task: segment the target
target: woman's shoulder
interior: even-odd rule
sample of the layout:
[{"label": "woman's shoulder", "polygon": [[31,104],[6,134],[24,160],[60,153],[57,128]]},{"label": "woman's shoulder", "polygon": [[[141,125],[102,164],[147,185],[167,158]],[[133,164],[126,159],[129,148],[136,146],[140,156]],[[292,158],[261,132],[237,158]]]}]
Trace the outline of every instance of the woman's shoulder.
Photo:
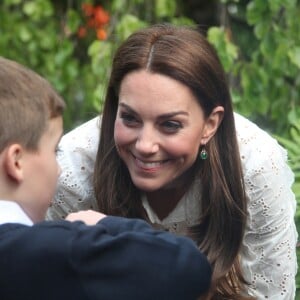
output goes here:
[{"label": "woman's shoulder", "polygon": [[235,113],[235,123],[238,143],[242,162],[244,169],[250,167],[258,166],[262,165],[266,166],[273,163],[275,165],[279,164],[282,165],[286,164],[287,160],[287,152],[277,141],[271,134],[264,130],[248,119],[244,117],[239,114]]},{"label": "woman's shoulder", "polygon": [[237,113],[234,113],[235,123],[237,135],[237,137],[239,145],[251,147],[259,145],[262,147],[261,141],[265,141],[267,144],[272,146],[276,148],[281,148],[281,147],[276,140],[276,139],[271,136],[271,134],[261,128],[253,122],[252,121]]}]

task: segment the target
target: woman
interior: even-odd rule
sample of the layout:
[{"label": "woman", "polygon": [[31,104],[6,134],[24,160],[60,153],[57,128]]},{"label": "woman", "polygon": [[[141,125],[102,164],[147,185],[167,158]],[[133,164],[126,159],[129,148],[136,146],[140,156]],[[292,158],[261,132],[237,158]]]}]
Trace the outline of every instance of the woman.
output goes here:
[{"label": "woman", "polygon": [[[56,202],[52,209],[57,210],[57,206],[66,207],[65,193],[82,195],[77,200],[95,207],[105,214],[144,218],[157,227],[192,237],[207,256],[213,267],[212,285],[207,299],[247,299],[251,296],[258,298],[291,299],[295,289],[294,278],[296,270],[295,244],[297,236],[293,219],[295,208],[295,200],[290,188],[293,176],[286,164],[282,149],[269,136],[241,117],[233,114],[231,100],[223,69],[215,52],[203,36],[193,29],[163,25],[157,25],[133,34],[119,48],[114,59],[101,122],[101,136],[95,164],[94,187],[96,201],[93,205],[93,189],[85,187],[91,179],[93,154],[85,156],[78,149],[73,152],[74,159],[81,162],[83,157],[90,157],[89,169],[83,164],[79,175],[82,179],[79,184],[71,183],[74,174],[69,172],[61,181],[64,187],[59,188]],[[94,120],[80,129],[87,133],[90,127],[97,131]],[[72,200],[70,210],[74,210],[76,199]],[[243,128],[236,133],[235,123]],[[59,161],[63,167],[72,163]],[[263,141],[268,149],[261,148]],[[89,191],[83,196],[83,189]]]}]

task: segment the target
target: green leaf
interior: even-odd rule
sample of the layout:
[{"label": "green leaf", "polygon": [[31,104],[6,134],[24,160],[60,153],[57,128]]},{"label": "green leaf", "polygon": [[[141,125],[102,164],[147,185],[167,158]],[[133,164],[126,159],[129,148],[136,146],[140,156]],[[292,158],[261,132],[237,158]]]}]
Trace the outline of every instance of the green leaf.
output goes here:
[{"label": "green leaf", "polygon": [[100,51],[101,47],[101,41],[97,40],[96,40],[92,42],[88,49],[88,55],[90,56],[94,56],[98,54],[101,50]]},{"label": "green leaf", "polygon": [[232,68],[234,64],[235,59],[238,57],[238,47],[229,41],[223,28],[215,27],[210,27],[207,34],[208,40],[211,44],[213,44],[217,51],[223,66],[226,72],[229,72]]},{"label": "green leaf", "polygon": [[291,49],[288,52],[288,56],[291,62],[299,68],[300,68],[300,47],[295,47]]},{"label": "green leaf", "polygon": [[195,22],[191,19],[187,17],[182,16],[182,17],[171,18],[170,22],[175,25],[181,25],[188,26],[195,25]]},{"label": "green leaf", "polygon": [[281,8],[289,9],[295,7],[297,2],[297,0],[268,0],[269,4],[271,10],[275,12],[279,10]]},{"label": "green leaf", "polygon": [[282,0],[267,0],[271,11],[273,12],[277,12],[282,6],[284,1]]},{"label": "green leaf", "polygon": [[5,0],[4,3],[4,5],[17,5],[21,3],[23,1],[21,0]]},{"label": "green leaf", "polygon": [[78,12],[72,9],[69,9],[67,13],[67,26],[69,30],[73,33],[77,32],[77,30],[80,24],[81,20],[80,16],[79,16]]},{"label": "green leaf", "polygon": [[23,10],[26,15],[30,17],[34,20],[39,20],[45,17],[48,17],[53,15],[53,7],[51,3],[47,0],[37,0],[35,1],[29,1],[25,2],[23,6]]},{"label": "green leaf", "polygon": [[216,44],[219,42],[220,38],[222,38],[223,34],[223,30],[219,27],[210,27],[208,31],[208,38],[211,43],[215,45]]},{"label": "green leaf", "polygon": [[[296,144],[300,145],[300,133],[298,129],[293,127],[292,127],[290,131],[291,137]],[[299,150],[299,154],[300,156],[300,152]]]},{"label": "green leaf", "polygon": [[124,10],[125,9],[124,4],[125,1],[123,0],[113,0],[111,4],[112,13],[113,12],[119,12]]},{"label": "green leaf", "polygon": [[32,33],[27,27],[23,26],[21,27],[20,28],[18,34],[19,36],[21,41],[24,42],[28,42],[32,37]]},{"label": "green leaf", "polygon": [[238,56],[238,50],[237,46],[232,43],[228,42],[226,44],[226,51],[229,56],[231,61],[233,62]]},{"label": "green leaf", "polygon": [[298,114],[296,110],[297,109],[293,109],[288,115],[288,119],[290,124],[293,124],[291,125],[296,127],[294,128],[297,128],[300,132],[300,111]]},{"label": "green leaf", "polygon": [[271,22],[267,19],[262,19],[261,21],[257,22],[255,26],[254,27],[254,31],[255,35],[258,39],[262,39],[269,31],[270,30],[270,26]]},{"label": "green leaf", "polygon": [[73,49],[70,43],[64,43],[63,47],[60,48],[54,55],[54,61],[55,65],[59,66],[63,66],[65,65],[68,58],[69,57],[72,55]]},{"label": "green leaf", "polygon": [[270,53],[273,53],[277,46],[274,40],[274,35],[270,33],[265,35],[260,44],[260,49],[263,55],[264,56],[268,59],[273,59],[270,57]]},{"label": "green leaf", "polygon": [[30,16],[34,15],[38,11],[38,7],[36,3],[33,1],[29,1],[25,3],[23,7],[23,10],[26,15]]},{"label": "green leaf", "polygon": [[43,34],[42,36],[41,34],[40,45],[43,50],[50,50],[54,48],[56,41],[56,39],[54,35],[48,34]]},{"label": "green leaf", "polygon": [[268,11],[268,2],[265,0],[251,0],[247,6],[247,9],[246,14],[248,22],[251,25],[253,25],[260,22],[260,21],[264,19],[265,16]]},{"label": "green leaf", "polygon": [[147,26],[146,25],[148,24],[137,17],[133,15],[129,14],[125,14],[119,21],[116,27],[116,31],[118,35],[121,40],[125,40],[128,36],[137,30]]},{"label": "green leaf", "polygon": [[155,13],[157,17],[162,18],[168,16],[174,16],[176,11],[176,2],[172,0],[155,0]]},{"label": "green leaf", "polygon": [[77,64],[73,62],[68,62],[65,67],[65,70],[67,75],[70,80],[71,78],[71,81],[77,76],[79,71],[78,68]]}]

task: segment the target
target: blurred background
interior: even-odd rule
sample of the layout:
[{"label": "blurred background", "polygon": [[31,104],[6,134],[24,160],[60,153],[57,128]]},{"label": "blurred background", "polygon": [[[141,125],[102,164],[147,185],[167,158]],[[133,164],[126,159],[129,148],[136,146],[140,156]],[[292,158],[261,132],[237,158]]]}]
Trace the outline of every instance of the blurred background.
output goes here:
[{"label": "blurred background", "polygon": [[[290,165],[297,178],[293,187],[299,204],[300,200],[300,1],[293,0],[120,0],[85,1],[81,0],[0,0],[0,55],[17,61],[31,68],[47,78],[64,98],[68,106],[64,118],[66,132],[101,112],[104,95],[113,55],[119,44],[133,32],[150,24],[164,22],[187,25],[196,25],[205,34],[216,49],[228,75],[235,111],[251,119],[277,139],[288,151]],[[296,299],[300,299],[300,274],[297,278],[297,294]],[[300,233],[300,209],[297,209],[296,221]]]}]

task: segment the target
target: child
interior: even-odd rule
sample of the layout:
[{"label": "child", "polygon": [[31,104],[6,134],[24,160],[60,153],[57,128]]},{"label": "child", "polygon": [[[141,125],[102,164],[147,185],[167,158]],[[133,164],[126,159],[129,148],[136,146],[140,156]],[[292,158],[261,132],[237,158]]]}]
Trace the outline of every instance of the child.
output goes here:
[{"label": "child", "polygon": [[172,236],[171,234],[154,230],[143,221],[109,216],[90,211],[70,215],[67,220],[82,220],[96,226],[88,226],[82,222],[70,222],[66,221],[48,222],[43,221],[45,215],[55,191],[56,183],[60,170],[56,160],[57,145],[62,134],[62,115],[65,105],[63,100],[53,89],[48,82],[32,71],[8,59],[0,58],[0,228],[0,299],[12,300],[17,299],[140,299],[195,299],[209,288],[211,272],[208,262],[192,241],[186,238]]}]

